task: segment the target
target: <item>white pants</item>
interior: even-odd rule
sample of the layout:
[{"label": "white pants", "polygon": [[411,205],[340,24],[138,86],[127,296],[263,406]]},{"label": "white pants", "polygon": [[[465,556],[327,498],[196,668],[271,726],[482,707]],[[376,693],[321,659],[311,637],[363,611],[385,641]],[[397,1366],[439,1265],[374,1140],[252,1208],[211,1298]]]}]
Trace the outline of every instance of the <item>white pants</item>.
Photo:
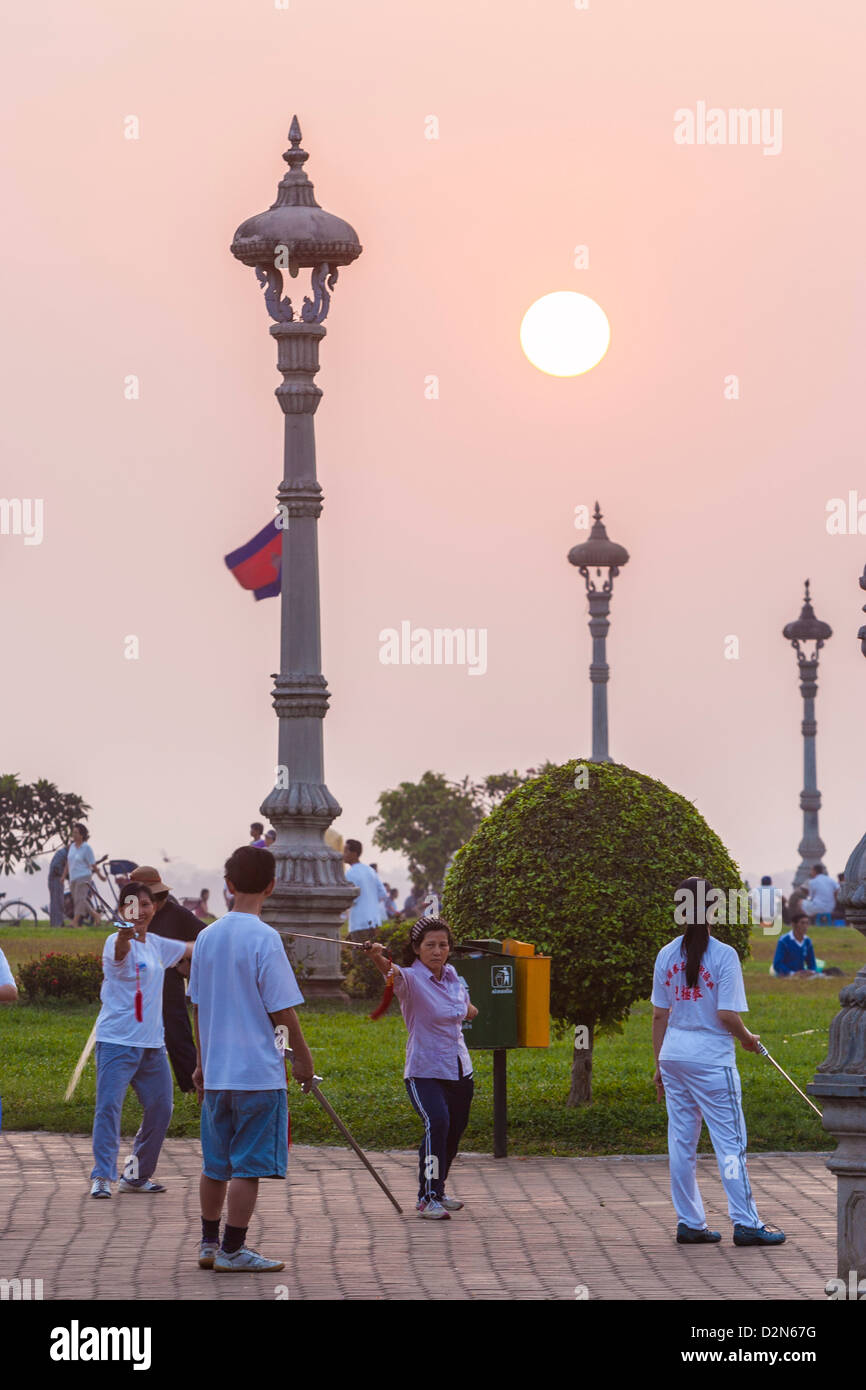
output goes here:
[{"label": "white pants", "polygon": [[686,1061],[660,1061],[659,1066],[665,1090],[668,1119],[668,1140],[672,1199],[678,1219],[692,1229],[706,1228],[705,1212],[697,1182],[697,1147],[703,1120],[707,1126],[727,1198],[731,1222],[753,1227],[761,1226],[751,1191],[746,1160],[746,1130],[741,1104],[741,1083],[736,1067],[706,1066]]}]

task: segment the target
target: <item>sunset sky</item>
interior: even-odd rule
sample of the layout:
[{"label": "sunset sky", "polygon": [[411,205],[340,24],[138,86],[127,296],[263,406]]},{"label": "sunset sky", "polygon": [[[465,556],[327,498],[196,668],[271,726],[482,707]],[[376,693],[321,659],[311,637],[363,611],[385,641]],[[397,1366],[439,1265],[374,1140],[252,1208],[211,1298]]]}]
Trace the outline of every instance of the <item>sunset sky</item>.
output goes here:
[{"label": "sunset sky", "polygon": [[[802,712],[793,654],[780,629],[799,614],[807,575],[818,615],[834,627],[818,676],[818,772],[828,867],[837,872],[866,828],[861,774],[866,668],[858,643],[866,534],[828,534],[828,503],[866,489],[863,449],[865,10],[856,0],[625,3],[621,0],[443,0],[432,6],[398,0],[253,0],[75,0],[70,6],[8,7],[2,21],[5,203],[2,496],[44,500],[43,543],[0,534],[5,633],[0,770],[47,777],[90,801],[94,850],[152,862],[163,849],[209,883],[268,793],[277,756],[270,673],[277,669],[279,604],[241,591],[222,563],[272,516],[283,456],[275,346],[256,277],[228,252],[237,224],[273,202],[292,116],[297,111],[318,202],[355,226],[365,252],[339,277],[322,346],[316,450],[325,503],[319,526],[324,670],[333,697],[325,725],[326,782],[345,810],[334,829],[367,842],[379,792],[431,769],[457,779],[589,754],[591,643],[582,580],[567,562],[577,507],[600,501],[609,533],[632,557],[615,584],[609,649],[611,756],[691,798],[748,874],[794,869],[801,832]],[[596,368],[572,379],[543,375],[520,351],[520,320],[536,298],[560,289],[592,296],[610,319],[611,347]],[[487,630],[487,671],[381,664],[379,633],[402,625]],[[781,149],[675,142],[675,112],[700,106],[781,111]],[[403,885],[397,856],[370,854]],[[140,378],[140,400],[124,399],[127,376]],[[140,659],[124,659],[127,636],[140,639]],[[139,118],[140,139],[123,138],[128,116]],[[739,659],[725,659],[727,637],[739,638]],[[575,268],[575,247],[588,246],[588,267]]]}]

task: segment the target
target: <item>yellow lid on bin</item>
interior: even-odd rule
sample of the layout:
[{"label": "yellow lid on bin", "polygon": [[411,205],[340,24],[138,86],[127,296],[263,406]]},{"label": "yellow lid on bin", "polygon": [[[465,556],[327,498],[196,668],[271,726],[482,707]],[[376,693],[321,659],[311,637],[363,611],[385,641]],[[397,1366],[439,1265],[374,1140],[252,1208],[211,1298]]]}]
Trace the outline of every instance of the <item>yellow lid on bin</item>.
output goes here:
[{"label": "yellow lid on bin", "polygon": [[531,957],[535,955],[535,946],[530,943],[522,942],[512,938],[505,938],[502,943],[502,948],[505,953],[515,956],[522,957]]}]

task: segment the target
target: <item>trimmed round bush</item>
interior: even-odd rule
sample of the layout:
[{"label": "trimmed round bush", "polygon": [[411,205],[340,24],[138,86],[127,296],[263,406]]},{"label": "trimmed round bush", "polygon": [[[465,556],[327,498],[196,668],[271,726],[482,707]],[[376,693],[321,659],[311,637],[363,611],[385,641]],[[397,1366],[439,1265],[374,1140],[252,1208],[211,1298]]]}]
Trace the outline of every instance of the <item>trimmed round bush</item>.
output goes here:
[{"label": "trimmed round bush", "polygon": [[[572,762],[549,770],[512,792],[484,821],[455,858],[444,888],[443,912],[458,937],[514,937],[534,943],[539,952],[552,956],[551,1013],[563,1025],[584,1026],[588,1031],[581,1083],[577,1048],[571,1102],[589,1099],[593,1032],[599,1027],[613,1029],[626,1017],[632,1004],[651,995],[653,965],[659,948],[684,931],[674,918],[676,886],[693,874],[724,890],[742,890],[741,874],[719,838],[691,803],[659,781],[621,765]],[[713,925],[714,937],[735,947],[742,959],[748,953],[748,918],[742,925]]]}]

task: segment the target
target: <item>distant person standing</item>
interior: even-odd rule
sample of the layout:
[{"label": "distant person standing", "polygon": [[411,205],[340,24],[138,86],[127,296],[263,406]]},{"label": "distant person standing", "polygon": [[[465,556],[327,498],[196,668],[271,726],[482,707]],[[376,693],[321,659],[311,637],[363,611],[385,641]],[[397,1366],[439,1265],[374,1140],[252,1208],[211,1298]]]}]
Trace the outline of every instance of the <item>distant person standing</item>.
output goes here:
[{"label": "distant person standing", "polygon": [[250,836],[251,834],[250,846],[258,848],[267,848],[267,843],[264,837],[264,827],[262,823],[254,822],[250,826]]},{"label": "distant person standing", "polygon": [[48,873],[49,903],[49,922],[51,927],[62,928],[65,922],[64,899],[64,891],[63,886],[68,854],[68,847],[64,844],[56,850],[49,864]]},{"label": "distant person standing", "polygon": [[406,899],[403,906],[403,916],[407,917],[420,915],[425,897],[425,888],[413,885],[412,889]]},{"label": "distant person standing", "polygon": [[398,902],[398,890],[395,888],[391,888],[386,884],[386,888],[388,891],[388,897],[385,904],[389,919],[394,919],[400,917],[400,912]]},{"label": "distant person standing", "polygon": [[835,895],[834,915],[833,920],[834,924],[845,925],[845,914],[843,906],[841,904],[841,900],[844,895],[845,883],[845,875],[844,871],[840,871],[837,876],[838,880],[838,886]]},{"label": "distant person standing", "polygon": [[276,840],[276,831],[272,829],[268,829],[265,833],[264,840],[265,838],[265,848],[271,850]]},{"label": "distant person standing", "polygon": [[362,843],[354,839],[346,839],[343,853],[343,861],[346,866],[346,878],[360,890],[349,912],[349,935],[368,931],[379,926],[382,919],[382,899],[384,895],[384,886],[371,866],[361,862]]},{"label": "distant person standing", "polygon": [[810,878],[807,883],[808,896],[802,904],[802,909],[813,921],[816,925],[827,924],[832,920],[836,899],[836,893],[839,887],[838,881],[828,875],[824,865],[820,863],[813,866]]},{"label": "distant person standing", "polygon": [[751,890],[749,896],[754,923],[767,927],[774,923],[778,917],[781,922],[782,900],[781,890],[772,887],[772,878],[768,875],[763,875],[760,887]]},{"label": "distant person standing", "polygon": [[209,889],[203,888],[200,893],[198,904],[193,910],[193,914],[206,923],[213,921],[214,917],[210,910],[209,903]]},{"label": "distant person standing", "polygon": [[68,847],[66,870],[66,875],[69,879],[73,910],[72,928],[77,928],[82,925],[81,918],[89,913],[88,897],[91,885],[91,876],[94,872],[99,878],[105,880],[105,876],[96,863],[93,850],[89,843],[89,829],[82,823],[75,823],[72,828],[72,844]]}]

